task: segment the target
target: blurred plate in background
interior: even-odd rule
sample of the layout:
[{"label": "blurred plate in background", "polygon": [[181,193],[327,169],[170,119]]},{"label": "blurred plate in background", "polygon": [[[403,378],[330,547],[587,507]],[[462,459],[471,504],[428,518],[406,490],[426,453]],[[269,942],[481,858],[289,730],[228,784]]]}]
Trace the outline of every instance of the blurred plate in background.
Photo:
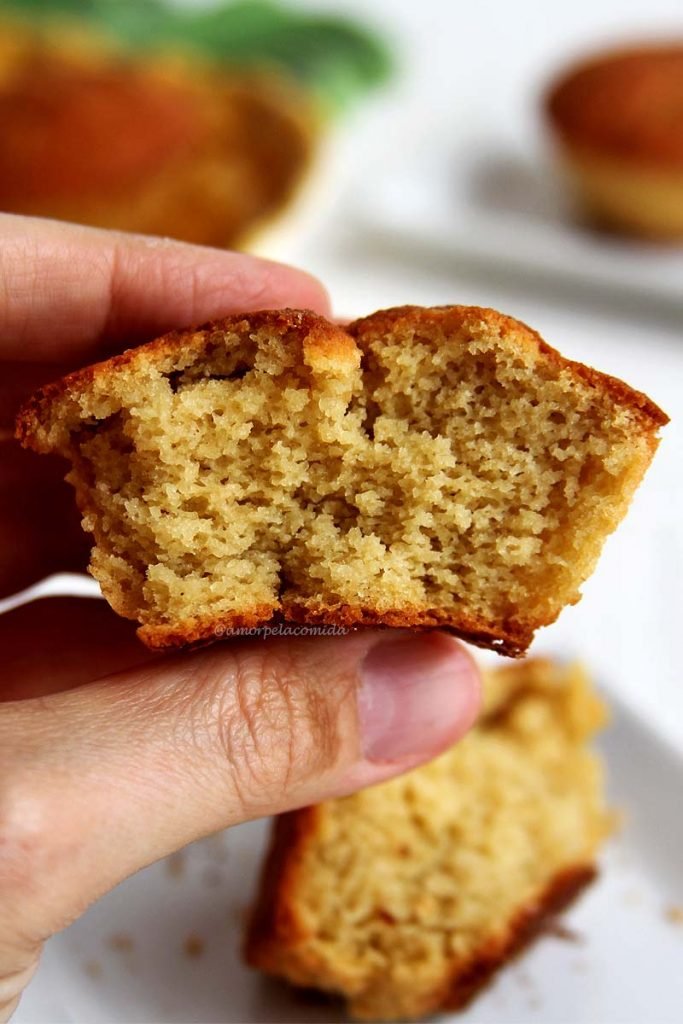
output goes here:
[{"label": "blurred plate in background", "polygon": [[540,154],[533,164],[528,156],[533,147],[519,143],[502,150],[500,140],[455,148],[432,134],[429,145],[415,145],[409,160],[397,166],[390,176],[369,175],[370,187],[358,196],[356,211],[359,227],[414,258],[417,251],[455,265],[474,264],[498,274],[519,279],[534,291],[545,286],[568,295],[584,292],[623,306],[636,301],[651,306],[654,312],[683,315],[683,249],[627,240],[603,234],[577,221],[556,171],[545,164]]}]

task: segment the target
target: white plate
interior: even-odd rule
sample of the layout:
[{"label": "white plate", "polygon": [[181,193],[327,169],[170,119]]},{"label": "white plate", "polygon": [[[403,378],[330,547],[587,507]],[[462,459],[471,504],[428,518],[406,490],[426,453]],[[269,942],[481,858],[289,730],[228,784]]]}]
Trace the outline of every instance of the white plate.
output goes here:
[{"label": "white plate", "polygon": [[[16,1015],[16,1024],[111,1024],[115,1022],[239,1022],[243,1024],[327,1024],[347,1020],[340,1007],[312,1001],[243,967],[239,953],[241,929],[262,856],[266,824],[259,821],[191,846],[179,856],[143,871],[100,901],[79,921],[48,944],[41,966]],[[614,722],[602,741],[609,768],[612,801],[626,810],[626,826],[604,853],[601,876],[563,920],[576,937],[575,941],[549,936],[542,939],[521,959],[501,973],[495,984],[464,1013],[444,1020],[485,1024],[584,1024],[679,1024],[683,1005],[683,924],[672,919],[683,905],[683,759],[613,698]]]},{"label": "white plate", "polygon": [[479,137],[459,147],[447,146],[435,130],[417,143],[408,162],[366,177],[372,184],[357,193],[356,208],[361,229],[370,229],[380,241],[414,260],[430,252],[442,262],[449,259],[462,271],[468,266],[521,279],[531,290],[553,289],[611,300],[623,309],[628,303],[647,304],[656,313],[683,316],[683,248],[628,240],[600,233],[578,223],[557,172],[535,144],[531,132],[522,139],[509,138],[505,148],[501,148],[501,131],[495,144]]}]

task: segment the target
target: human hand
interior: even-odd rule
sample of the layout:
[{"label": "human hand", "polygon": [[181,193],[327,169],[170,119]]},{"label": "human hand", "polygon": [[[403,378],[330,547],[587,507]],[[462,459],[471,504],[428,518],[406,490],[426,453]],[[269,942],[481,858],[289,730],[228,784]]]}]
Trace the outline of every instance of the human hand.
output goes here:
[{"label": "human hand", "polygon": [[[478,676],[466,650],[445,634],[364,631],[335,637],[277,637],[223,642],[201,652],[164,657],[147,652],[135,638],[132,625],[116,617],[103,602],[66,597],[38,600],[0,616],[0,649],[4,654],[0,680],[0,1019],[8,1018],[36,966],[43,941],[79,916],[91,902],[133,872],[196,839],[239,822],[315,802],[382,781],[431,758],[460,737],[473,721],[478,707]],[[167,330],[228,313],[288,305],[329,313],[327,296],[319,284],[299,271],[242,255],[16,217],[0,216],[0,597],[15,591],[54,571],[83,569],[87,552],[60,462],[22,450],[12,439],[13,415],[30,390],[70,369]]]}]

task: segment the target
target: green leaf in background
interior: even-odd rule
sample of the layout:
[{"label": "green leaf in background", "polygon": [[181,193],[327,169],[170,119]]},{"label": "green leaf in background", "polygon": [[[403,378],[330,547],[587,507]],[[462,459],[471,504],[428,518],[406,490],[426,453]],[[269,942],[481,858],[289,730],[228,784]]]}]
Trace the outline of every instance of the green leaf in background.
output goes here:
[{"label": "green leaf in background", "polygon": [[390,63],[386,49],[373,34],[346,18],[303,13],[268,0],[242,0],[234,3],[196,12],[188,21],[188,40],[219,58],[235,64],[268,63],[285,67],[324,98],[335,108],[343,107],[357,95],[383,81],[389,73]]},{"label": "green leaf in background", "polygon": [[147,46],[164,42],[166,36],[174,36],[173,25],[179,18],[179,13],[165,4],[163,0],[0,0],[0,7],[11,8],[32,18],[43,19],[66,18],[70,20],[75,17],[83,23],[115,34],[126,43],[136,46]]},{"label": "green leaf in background", "polygon": [[[32,17],[77,16],[88,18],[96,17],[103,5],[103,0],[0,0],[0,8],[11,8]],[[141,5],[146,6],[148,0],[140,0]],[[112,3],[116,0],[104,0],[104,3]],[[160,0],[150,0],[156,6]]]},{"label": "green leaf in background", "polygon": [[342,15],[323,15],[295,9],[275,0],[237,0],[198,10],[171,7],[162,0],[0,0],[0,6],[11,7],[35,16],[77,15],[94,26],[113,34],[132,47],[155,48],[166,46],[189,47],[233,66],[273,66],[287,70],[318,96],[325,106],[334,111],[344,109],[371,88],[383,82],[391,72],[391,61],[387,47],[373,31]]}]

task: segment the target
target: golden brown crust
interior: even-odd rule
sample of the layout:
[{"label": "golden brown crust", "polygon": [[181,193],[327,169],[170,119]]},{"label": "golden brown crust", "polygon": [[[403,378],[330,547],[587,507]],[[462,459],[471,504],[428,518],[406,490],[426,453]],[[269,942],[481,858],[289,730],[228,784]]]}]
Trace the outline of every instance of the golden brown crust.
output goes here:
[{"label": "golden brown crust", "polygon": [[618,404],[627,406],[638,414],[645,428],[656,429],[669,422],[669,418],[647,395],[632,388],[621,380],[579,362],[568,359],[544,340],[539,333],[521,321],[502,314],[492,308],[460,305],[433,307],[420,307],[408,305],[378,311],[351,324],[347,328],[362,348],[366,336],[380,335],[398,327],[402,321],[410,322],[411,327],[432,327],[442,323],[450,329],[477,329],[484,325],[488,329],[498,331],[502,338],[514,337],[515,343],[525,345],[540,353],[557,366],[570,372],[584,382],[609,394]]},{"label": "golden brown crust", "polygon": [[553,128],[567,145],[627,162],[668,169],[683,168],[683,41],[626,48],[598,55],[571,69],[552,85],[546,97],[546,110]]},{"label": "golden brown crust", "polygon": [[[306,963],[306,952],[296,948],[309,937],[306,929],[296,912],[297,875],[308,843],[315,838],[319,815],[315,806],[279,816],[274,823],[270,846],[263,866],[257,901],[253,909],[245,938],[244,955],[248,964],[269,973],[292,978],[299,976],[303,984],[314,984],[315,965]],[[542,932],[545,923],[568,906],[598,874],[594,864],[580,864],[561,871],[549,882],[532,902],[521,908],[500,935],[490,939],[465,962],[454,960],[453,967],[440,986],[425,996],[417,1015],[427,1015],[442,1009],[460,1009],[466,1006],[491,979],[496,972],[519,953]]]},{"label": "golden brown crust", "polygon": [[36,435],[39,424],[49,416],[53,403],[63,395],[83,391],[97,378],[105,379],[124,366],[133,366],[138,361],[186,351],[188,345],[200,349],[207,335],[214,331],[231,331],[247,325],[252,330],[263,328],[282,329],[312,335],[315,347],[324,354],[354,359],[356,341],[362,348],[366,335],[379,334],[399,326],[403,319],[427,327],[445,321],[453,328],[485,325],[500,332],[503,337],[513,333],[517,342],[525,343],[592,386],[608,391],[617,402],[641,414],[643,424],[652,430],[669,423],[669,417],[647,396],[618,379],[578,362],[567,359],[545,342],[539,334],[522,322],[489,308],[457,305],[438,307],[405,306],[382,310],[351,323],[345,329],[308,310],[264,310],[220,318],[193,328],[172,331],[144,345],[129,349],[107,360],[87,366],[41,388],[30,397],[17,414],[15,436],[25,446],[41,450]]},{"label": "golden brown crust", "polygon": [[106,360],[84,367],[40,388],[24,403],[17,414],[15,424],[15,437],[25,446],[40,452],[51,450],[40,441],[41,428],[52,416],[56,404],[63,396],[80,394],[97,381],[105,381],[121,369],[169,355],[184,353],[190,348],[200,353],[209,336],[215,332],[269,329],[292,333],[293,342],[298,334],[304,338],[307,346],[320,353],[352,360],[356,358],[356,345],[343,329],[309,310],[280,309],[258,311],[219,318],[195,327],[172,331],[150,342],[127,350]]},{"label": "golden brown crust", "polygon": [[503,623],[487,623],[464,612],[447,612],[438,608],[405,607],[380,611],[362,606],[337,606],[333,608],[321,606],[318,610],[294,603],[284,606],[284,619],[309,624],[326,623],[348,628],[364,627],[379,628],[442,629],[477,646],[494,650],[511,657],[517,657],[522,655],[532,640],[535,629],[551,623],[527,622],[509,619]]},{"label": "golden brown crust", "polygon": [[262,605],[226,615],[191,621],[171,626],[165,626],[150,624],[140,626],[136,632],[138,637],[149,649],[158,650],[181,648],[197,648],[226,637],[246,634],[276,621],[276,609],[270,605]]},{"label": "golden brown crust", "polygon": [[521,657],[529,646],[535,630],[550,621],[490,623],[475,619],[462,612],[446,612],[442,609],[410,607],[382,610],[352,605],[323,606],[313,609],[294,602],[275,606],[263,606],[168,626],[151,624],[142,626],[137,631],[139,638],[150,648],[159,650],[180,647],[198,647],[220,638],[238,635],[247,630],[296,624],[300,626],[334,626],[347,630],[362,628],[389,628],[423,630],[440,628],[472,644],[511,657]]},{"label": "golden brown crust", "polygon": [[[17,416],[16,435],[23,445],[42,452],[57,450],[68,456],[69,445],[58,447],[47,428],[57,420],[65,435],[79,424],[79,413],[75,406],[70,414],[74,422],[65,422],[61,403],[88,390],[95,383],[103,385],[118,371],[196,350],[199,357],[214,332],[248,333],[263,329],[276,331],[300,348],[300,360],[313,372],[325,369],[327,359],[358,366],[363,348],[403,324],[415,332],[440,326],[448,330],[497,332],[501,338],[528,348],[612,399],[616,405],[629,408],[638,419],[652,453],[657,445],[656,430],[669,419],[649,398],[620,381],[563,357],[528,326],[488,308],[457,306],[426,308],[408,306],[380,311],[343,328],[306,310],[266,310],[222,318],[192,329],[170,332],[159,339],[78,371],[37,391],[24,405]],[[369,606],[345,604],[329,605],[311,600],[286,599],[282,602],[165,624],[154,622],[143,624],[137,634],[152,649],[197,646],[238,631],[289,622],[313,626],[322,624],[347,628],[376,627],[424,629],[442,628],[469,642],[511,656],[520,656],[527,648],[536,629],[555,620],[560,609],[543,618],[525,619],[523,611],[502,621],[486,622],[465,609],[409,606],[379,609]],[[92,512],[86,487],[75,487],[80,511],[86,516]]]},{"label": "golden brown crust", "polygon": [[556,915],[566,909],[597,876],[597,868],[592,865],[579,865],[561,872],[549,883],[537,899],[521,910],[511,923],[506,935],[482,948],[465,968],[458,967],[450,980],[447,994],[437,1003],[432,1003],[431,1011],[438,1009],[463,1009],[485,986],[497,971],[516,956],[543,931],[544,925]]}]

